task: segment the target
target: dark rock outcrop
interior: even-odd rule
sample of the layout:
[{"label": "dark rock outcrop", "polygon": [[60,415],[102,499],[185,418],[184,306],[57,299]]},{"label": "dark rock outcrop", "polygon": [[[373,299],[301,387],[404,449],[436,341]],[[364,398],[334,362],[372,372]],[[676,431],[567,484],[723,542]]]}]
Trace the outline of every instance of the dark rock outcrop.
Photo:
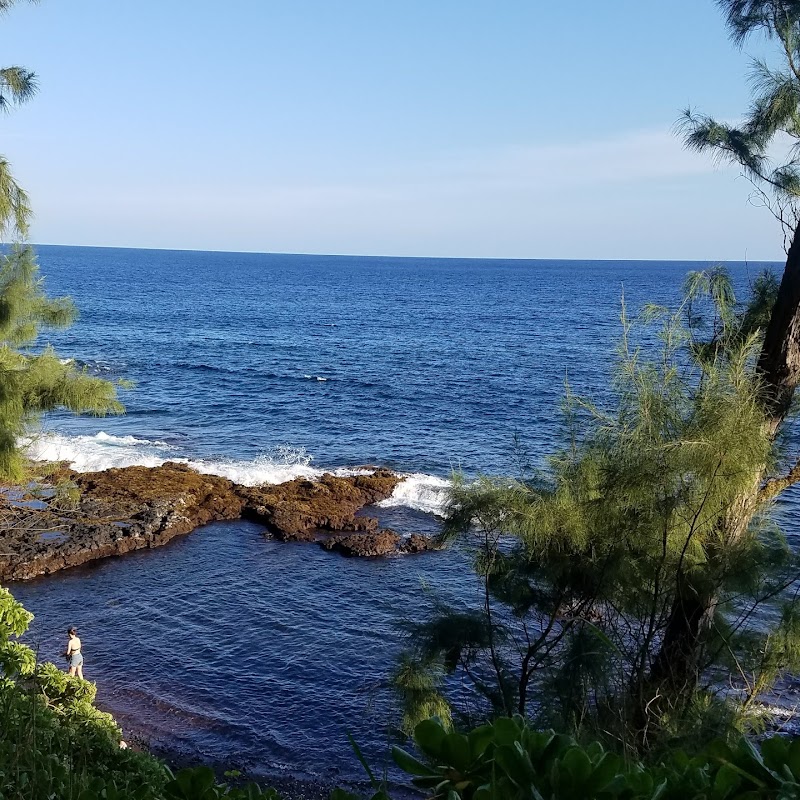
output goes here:
[{"label": "dark rock outcrop", "polygon": [[415,533],[406,538],[389,529],[383,529],[371,532],[342,536],[333,536],[320,541],[321,546],[327,550],[338,552],[345,556],[362,557],[375,557],[396,554],[416,554],[428,551],[440,549],[441,546],[434,538]]},{"label": "dark rock outcrop", "polygon": [[399,552],[399,546],[403,538],[393,531],[385,529],[372,532],[332,537],[320,543],[325,549],[335,551],[347,556],[369,557],[382,556]]},{"label": "dark rock outcrop", "polygon": [[344,478],[325,473],[317,482],[300,478],[278,485],[252,488],[237,487],[244,500],[243,516],[264,525],[277,538],[287,541],[308,541],[316,539],[315,531],[374,531],[377,527],[377,520],[367,517],[356,517],[356,511],[389,497],[401,479],[387,470],[379,470],[372,474]]},{"label": "dark rock outcrop", "polygon": [[0,581],[26,579],[113,555],[121,555],[139,549],[159,546],[210,521],[239,518],[243,504],[231,481],[216,476],[202,475],[184,465],[169,462],[157,468],[131,467],[70,476],[81,493],[76,508],[60,509],[55,501],[42,510],[6,503],[0,514]]},{"label": "dark rock outcrop", "polygon": [[426,536],[421,534],[413,533],[402,543],[401,551],[405,553],[414,554],[420,553],[428,551],[441,549],[442,545],[434,537]]},{"label": "dark rock outcrop", "polygon": [[264,525],[271,535],[285,541],[314,541],[332,533],[349,535],[332,537],[324,546],[352,555],[382,555],[393,552],[418,552],[425,548],[407,549],[398,535],[390,531],[378,531],[377,519],[356,514],[364,507],[389,497],[400,479],[388,470],[377,470],[373,474],[343,477],[325,474],[317,481],[298,479],[276,486],[244,487],[219,476],[199,474],[184,464],[170,462],[158,467],[131,467],[81,474],[62,469],[58,478],[72,480],[80,493],[77,504],[66,509],[56,497],[31,503],[17,500],[25,493],[8,491],[0,500],[0,582],[26,579],[138,549],[156,547],[209,522],[247,517]]}]

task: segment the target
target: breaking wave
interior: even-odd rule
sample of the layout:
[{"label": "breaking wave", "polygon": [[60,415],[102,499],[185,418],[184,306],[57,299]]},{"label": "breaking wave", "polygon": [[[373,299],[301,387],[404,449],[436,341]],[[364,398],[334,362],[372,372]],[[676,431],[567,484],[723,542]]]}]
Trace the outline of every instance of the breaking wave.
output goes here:
[{"label": "breaking wave", "polygon": [[32,436],[22,442],[26,454],[32,459],[38,461],[67,461],[77,472],[93,472],[111,468],[138,465],[151,467],[159,465],[170,459],[170,446],[163,442],[153,441],[132,436],[114,436],[102,431],[94,435],[65,436],[57,433],[50,432]]},{"label": "breaking wave", "polygon": [[[22,443],[28,456],[36,461],[65,461],[78,472],[91,472],[120,467],[139,466],[156,467],[168,461],[186,464],[201,473],[221,476],[243,485],[279,484],[299,477],[315,479],[327,472],[340,476],[348,476],[372,473],[372,469],[362,467],[323,469],[312,465],[313,457],[303,447],[279,446],[248,461],[221,458],[198,459],[182,456],[176,447],[168,442],[128,436],[115,436],[102,431],[96,434],[68,436],[55,432],[48,432],[27,438]],[[404,506],[422,512],[443,515],[449,481],[430,475],[415,473],[405,476],[390,498],[378,504],[384,507]]]},{"label": "breaking wave", "polygon": [[77,472],[89,472],[136,465],[154,467],[170,461],[186,464],[201,473],[218,475],[244,485],[277,484],[298,477],[314,478],[322,475],[324,471],[311,466],[312,457],[302,448],[279,447],[250,461],[239,461],[231,459],[195,459],[182,456],[175,447],[166,442],[139,438],[132,436],[114,436],[102,431],[94,435],[67,436],[51,431],[24,441],[26,453],[34,460],[49,461],[67,461]]},{"label": "breaking wave", "polygon": [[405,475],[403,480],[396,488],[391,497],[378,503],[378,507],[392,507],[405,506],[421,512],[444,516],[446,510],[448,490],[451,486],[451,482],[435,476],[420,473]]}]

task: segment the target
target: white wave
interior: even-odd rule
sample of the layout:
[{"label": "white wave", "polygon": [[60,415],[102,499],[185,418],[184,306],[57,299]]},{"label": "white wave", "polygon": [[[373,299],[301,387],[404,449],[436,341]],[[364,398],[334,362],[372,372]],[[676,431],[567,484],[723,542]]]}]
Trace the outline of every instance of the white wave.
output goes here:
[{"label": "white wave", "polygon": [[[94,435],[66,436],[53,431],[25,439],[22,444],[29,458],[40,461],[65,461],[78,472],[94,472],[116,467],[139,466],[156,467],[168,461],[186,464],[200,473],[218,475],[247,486],[282,483],[298,477],[313,479],[321,477],[326,470],[311,466],[312,456],[303,449],[281,446],[250,461],[219,459],[202,460],[178,456],[169,443],[128,436],[118,437],[102,431]],[[342,468],[329,471],[338,476],[370,474],[373,470]]]},{"label": "white wave", "polygon": [[169,446],[164,443],[141,439],[132,436],[118,437],[102,431],[95,435],[85,435],[68,437],[57,433],[50,432],[27,438],[22,443],[27,455],[34,460],[43,461],[67,461],[74,470],[81,472],[98,471],[111,468],[137,465],[148,466],[157,466],[169,459],[168,452]]},{"label": "white wave", "polygon": [[294,448],[286,446],[279,446],[269,453],[261,455],[251,461],[240,461],[224,459],[216,460],[186,460],[189,466],[201,473],[223,476],[241,485],[252,486],[264,484],[278,484],[300,477],[311,479],[320,477],[324,471],[311,466],[312,456],[302,448]]},{"label": "white wave", "polygon": [[448,490],[451,486],[450,481],[434,476],[421,473],[414,473],[404,476],[403,480],[398,484],[390,497],[378,503],[378,507],[408,507],[412,509],[444,517],[446,510]]},{"label": "white wave", "polygon": [[111,446],[146,445],[150,445],[167,449],[172,448],[165,442],[142,439],[137,438],[131,435],[120,437],[108,434],[101,430],[99,433],[92,437],[75,437],[78,438],[91,438],[98,442]]},{"label": "white wave", "polygon": [[[251,486],[282,483],[296,478],[319,479],[326,471],[341,477],[371,474],[373,469],[361,467],[326,470],[312,465],[313,458],[305,449],[286,446],[278,447],[249,461],[226,459],[192,459],[177,455],[174,447],[165,442],[130,436],[115,436],[102,431],[94,435],[67,436],[52,431],[28,438],[21,443],[30,459],[42,461],[65,461],[78,472],[91,472],[130,466],[156,467],[168,461],[183,463],[201,473],[221,476],[242,485]],[[420,473],[405,475],[390,497],[377,505],[384,507],[406,507],[430,514],[444,515],[450,481]]]}]

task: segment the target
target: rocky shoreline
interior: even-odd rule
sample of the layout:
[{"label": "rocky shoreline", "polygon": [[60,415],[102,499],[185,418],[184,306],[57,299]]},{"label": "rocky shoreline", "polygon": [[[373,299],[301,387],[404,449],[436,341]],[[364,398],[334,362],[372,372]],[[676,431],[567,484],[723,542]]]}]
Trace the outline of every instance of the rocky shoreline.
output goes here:
[{"label": "rocky shoreline", "polygon": [[132,466],[91,473],[77,473],[63,466],[45,480],[37,481],[35,491],[7,488],[0,498],[0,583],[25,580],[107,557],[121,555],[138,549],[158,547],[209,522],[245,518],[264,526],[265,534],[281,541],[319,543],[324,549],[350,556],[371,557],[405,553],[419,553],[436,548],[433,539],[413,533],[408,539],[390,530],[380,530],[376,518],[358,514],[364,508],[389,497],[402,478],[385,469],[347,477],[325,474],[317,480],[298,478],[282,484],[253,487],[244,486],[218,476],[202,474],[181,463],[169,462],[157,467]]}]

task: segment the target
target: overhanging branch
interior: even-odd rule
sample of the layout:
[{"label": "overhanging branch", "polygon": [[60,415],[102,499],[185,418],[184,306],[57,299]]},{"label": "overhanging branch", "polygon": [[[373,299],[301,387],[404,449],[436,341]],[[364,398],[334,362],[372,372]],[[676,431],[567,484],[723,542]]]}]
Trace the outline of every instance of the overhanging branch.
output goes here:
[{"label": "overhanging branch", "polygon": [[788,473],[781,477],[776,477],[768,479],[761,488],[758,495],[759,502],[763,502],[771,500],[791,486],[800,482],[800,460],[799,460]]}]

